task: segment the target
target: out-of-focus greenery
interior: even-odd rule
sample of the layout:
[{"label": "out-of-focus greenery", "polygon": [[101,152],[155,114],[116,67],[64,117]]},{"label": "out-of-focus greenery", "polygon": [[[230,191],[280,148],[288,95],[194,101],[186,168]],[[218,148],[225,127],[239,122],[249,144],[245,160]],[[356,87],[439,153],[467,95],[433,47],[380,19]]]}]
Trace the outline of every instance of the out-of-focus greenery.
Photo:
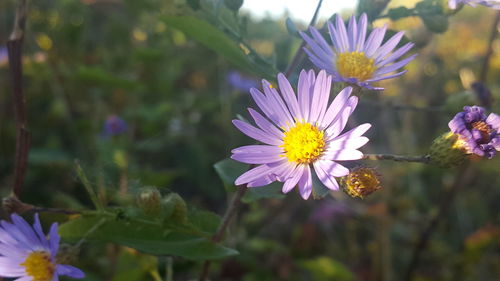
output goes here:
[{"label": "out-of-focus greenery", "polygon": [[[136,194],[145,186],[158,186],[163,195],[178,193],[189,205],[189,214],[178,231],[190,231],[195,240],[214,232],[219,219],[211,213],[196,217],[193,205],[221,214],[227,206],[227,194],[235,190],[230,181],[246,167],[225,161],[232,148],[249,143],[249,139],[235,130],[230,121],[253,104],[247,92],[235,89],[228,81],[230,71],[236,70],[251,81],[273,78],[277,71],[285,71],[301,41],[287,30],[284,18],[256,20],[228,9],[219,1],[52,0],[30,2],[24,51],[24,82],[32,141],[28,171],[21,200],[36,205],[72,209],[91,209],[92,203],[75,172],[74,160],[79,159],[100,200],[113,208],[111,224],[91,234],[78,253],[69,251],[68,256],[89,275],[85,280],[109,280],[124,281],[153,280],[158,272],[164,273],[166,258],[140,253],[135,248],[156,255],[161,250],[140,240],[142,234],[162,240],[163,231],[172,231],[166,218],[147,218],[147,224],[134,232],[124,226],[138,217],[118,207],[134,205]],[[279,193],[280,186],[252,190],[243,198],[244,206],[238,217],[238,223],[229,230],[224,245],[238,250],[240,254],[214,263],[213,280],[346,280],[401,280],[419,235],[439,208],[442,196],[451,185],[459,170],[444,170],[418,163],[363,162],[377,168],[382,177],[383,189],[364,200],[351,199],[339,191],[322,200],[303,201],[293,192],[285,197]],[[447,123],[462,106],[481,103],[469,85],[479,77],[495,11],[479,7],[466,8],[451,16],[445,33],[434,14],[431,18],[412,17],[393,20],[384,17],[374,22],[375,27],[387,23],[391,31],[407,30],[405,39],[416,43],[417,58],[407,66],[408,74],[383,83],[384,93],[366,93],[349,126],[370,121],[375,127],[369,132],[370,144],[362,149],[368,153],[425,154],[432,140],[447,129]],[[473,175],[460,191],[425,250],[414,280],[496,280],[500,274],[500,222],[498,201],[500,197],[500,159],[472,160]],[[7,61],[0,60],[0,183],[3,196],[8,196],[14,158],[15,132]],[[190,260],[208,253],[208,248],[198,248],[188,254],[163,241],[164,247],[184,257],[175,257],[173,267],[175,280],[191,280],[200,274],[201,262]],[[500,41],[494,40],[487,84],[495,98],[489,110],[499,113]],[[0,1],[0,47],[5,46],[15,14],[16,0]],[[90,216],[73,220],[60,229],[69,243],[82,237],[71,237],[72,233],[84,233],[100,222]],[[127,122],[129,128],[124,134],[109,136],[103,130],[105,121],[115,114]],[[376,15],[395,9],[404,14],[419,1],[394,1],[381,9],[364,7]],[[233,250],[218,245],[210,257],[236,254]],[[439,1],[426,1],[417,10],[434,9]],[[118,233],[122,243],[135,249],[93,240],[116,241]],[[312,68],[305,60],[300,67]],[[46,215],[47,222],[57,218]]]}]

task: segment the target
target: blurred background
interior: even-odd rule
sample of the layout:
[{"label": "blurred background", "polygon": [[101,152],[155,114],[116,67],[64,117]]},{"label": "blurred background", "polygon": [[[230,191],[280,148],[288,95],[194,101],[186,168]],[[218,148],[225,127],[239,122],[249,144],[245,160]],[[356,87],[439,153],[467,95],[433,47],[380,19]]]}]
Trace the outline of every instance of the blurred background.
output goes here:
[{"label": "blurred background", "polygon": [[[304,31],[314,12],[317,1],[246,0],[238,13],[213,0],[199,7],[191,5],[197,1],[166,0],[42,0],[30,2],[24,46],[24,77],[28,122],[32,137],[28,171],[22,195],[23,201],[36,205],[75,209],[90,208],[91,202],[74,172],[74,160],[79,159],[93,184],[98,187],[100,198],[111,205],[131,202],[140,186],[158,186],[163,192],[176,191],[188,202],[220,214],[224,213],[229,195],[212,165],[230,156],[231,148],[252,143],[230,123],[239,114],[247,118],[246,107],[255,106],[248,93],[249,88],[258,87],[261,79],[285,71],[302,42],[285,22],[290,17],[297,29]],[[383,188],[364,200],[351,198],[339,191],[324,199],[303,201],[295,191],[283,198],[262,199],[243,206],[225,241],[241,254],[215,263],[212,280],[337,280],[405,280],[415,249],[431,223],[437,222],[410,280],[500,280],[500,157],[490,160],[474,159],[468,168],[446,170],[425,164],[365,161],[357,164],[376,168],[381,177]],[[404,76],[381,83],[386,91],[366,93],[349,126],[370,121],[374,126],[367,134],[371,140],[363,152],[424,155],[435,137],[448,130],[447,123],[465,105],[481,105],[496,113],[500,113],[500,38],[493,39],[488,71],[482,70],[491,32],[496,11],[483,7],[466,7],[447,20],[410,17],[396,20],[381,16],[373,26],[389,25],[390,32],[406,30],[405,40],[415,42],[418,57],[406,67],[409,71]],[[10,193],[16,133],[12,105],[10,79],[5,44],[12,29],[17,1],[3,0],[0,4],[0,190],[3,197]],[[154,280],[150,272],[155,263],[150,256],[109,244],[104,247],[86,243],[76,263],[89,276],[84,280]],[[242,39],[252,49],[247,51],[272,75],[260,76],[236,65],[168,23],[165,15],[203,14],[205,20],[233,37]],[[415,7],[416,1],[378,1],[325,1],[321,9],[318,28],[336,12],[346,17],[361,10],[384,16],[390,8]],[[202,263],[174,258],[174,280],[195,280]],[[305,59],[299,68],[313,68]],[[297,79],[298,67],[290,80]],[[474,81],[484,82],[471,88]],[[378,3],[382,11],[373,11]]]}]

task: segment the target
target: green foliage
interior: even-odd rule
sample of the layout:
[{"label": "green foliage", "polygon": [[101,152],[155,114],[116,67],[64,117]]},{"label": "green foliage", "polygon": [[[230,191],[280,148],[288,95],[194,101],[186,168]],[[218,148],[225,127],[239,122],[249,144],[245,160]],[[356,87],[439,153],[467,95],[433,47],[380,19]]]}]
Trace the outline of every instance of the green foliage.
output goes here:
[{"label": "green foliage", "polygon": [[[217,259],[237,254],[236,251],[214,243],[210,239],[211,233],[206,230],[213,231],[214,215],[204,212],[197,212],[191,215],[194,219],[181,225],[178,221],[170,221],[160,222],[143,217],[135,217],[127,215],[120,211],[114,214],[109,212],[104,213],[98,212],[86,213],[61,225],[59,231],[62,238],[73,243],[81,239],[92,241],[110,242],[130,247],[142,252],[154,255],[173,255],[195,260],[212,259]],[[200,224],[204,220],[208,221]]]},{"label": "green foliage", "polygon": [[213,51],[226,58],[230,62],[236,66],[247,71],[269,79],[274,79],[275,71],[258,64],[249,56],[245,54],[243,49],[239,47],[237,43],[227,37],[225,33],[203,20],[190,16],[165,16],[163,19],[165,23],[181,31],[191,38],[197,41]]},{"label": "green foliage", "polygon": [[355,280],[354,276],[350,270],[346,266],[339,262],[329,257],[318,257],[313,259],[301,262],[301,267],[309,271],[315,281],[328,281],[332,280],[341,281],[350,281]]}]

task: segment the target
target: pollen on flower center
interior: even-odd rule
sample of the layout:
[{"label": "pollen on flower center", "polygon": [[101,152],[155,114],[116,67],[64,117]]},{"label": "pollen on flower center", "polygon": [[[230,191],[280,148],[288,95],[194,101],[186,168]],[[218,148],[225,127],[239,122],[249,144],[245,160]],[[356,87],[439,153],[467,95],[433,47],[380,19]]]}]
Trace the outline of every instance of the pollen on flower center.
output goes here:
[{"label": "pollen on flower center", "polygon": [[376,69],[375,65],[374,60],[366,57],[364,52],[356,52],[350,52],[340,53],[337,58],[336,66],[337,70],[342,77],[351,78],[355,78],[360,81],[364,81],[372,77],[373,74]]},{"label": "pollen on flower center", "polygon": [[21,265],[25,267],[26,274],[32,277],[33,281],[51,281],[55,272],[55,265],[52,261],[49,253],[42,251],[37,251],[30,253],[26,259]]},{"label": "pollen on flower center", "polygon": [[297,123],[294,127],[284,133],[283,144],[280,146],[284,148],[285,155],[290,162],[305,163],[310,163],[316,160],[321,155],[325,148],[324,133],[315,126],[308,123]]},{"label": "pollen on flower center", "polygon": [[491,128],[486,122],[482,121],[476,121],[478,122],[474,122],[471,124],[472,128],[473,128],[479,131],[481,135],[481,140],[484,142],[489,142],[490,138],[490,134],[492,133],[492,129]]}]

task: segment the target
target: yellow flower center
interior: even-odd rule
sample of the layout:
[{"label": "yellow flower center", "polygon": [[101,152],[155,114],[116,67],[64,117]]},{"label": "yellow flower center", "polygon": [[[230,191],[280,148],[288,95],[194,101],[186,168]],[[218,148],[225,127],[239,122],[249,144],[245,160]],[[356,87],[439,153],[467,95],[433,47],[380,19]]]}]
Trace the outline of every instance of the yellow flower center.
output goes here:
[{"label": "yellow flower center", "polygon": [[29,254],[25,261],[20,266],[24,266],[27,274],[32,277],[33,281],[52,281],[56,266],[52,261],[49,253],[42,251],[36,251]]},{"label": "yellow flower center", "polygon": [[356,52],[350,52],[340,53],[337,58],[336,66],[337,70],[342,77],[349,78],[356,78],[360,81],[364,81],[372,77],[373,74],[376,69],[375,65],[374,60],[366,57],[364,52]]},{"label": "yellow flower center", "polygon": [[320,130],[314,125],[307,123],[298,123],[292,128],[284,133],[283,144],[281,147],[283,147],[285,151],[285,155],[290,162],[305,163],[310,163],[316,160],[324,150],[325,146],[324,136],[324,132]]}]

